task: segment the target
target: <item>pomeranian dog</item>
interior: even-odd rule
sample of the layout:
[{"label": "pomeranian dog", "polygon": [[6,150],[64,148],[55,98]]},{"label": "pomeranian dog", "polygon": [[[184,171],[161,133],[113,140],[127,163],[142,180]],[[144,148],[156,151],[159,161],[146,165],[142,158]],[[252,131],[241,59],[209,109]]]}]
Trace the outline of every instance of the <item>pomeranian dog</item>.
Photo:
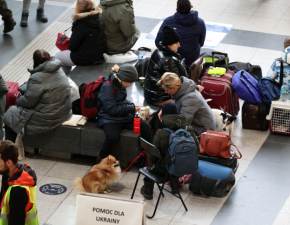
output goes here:
[{"label": "pomeranian dog", "polygon": [[119,162],[114,156],[110,155],[103,159],[102,159],[100,163],[93,166],[85,176],[81,178],[76,178],[75,182],[75,187],[81,191],[85,192],[96,193],[105,193],[109,192],[109,186],[120,178],[121,170]]},{"label": "pomeranian dog", "polygon": [[233,129],[234,121],[236,120],[236,116],[234,116],[228,113],[223,110],[217,109],[212,109],[212,111],[214,115],[216,123],[216,127],[215,130],[218,131],[222,131],[226,132],[231,136],[232,131]]}]

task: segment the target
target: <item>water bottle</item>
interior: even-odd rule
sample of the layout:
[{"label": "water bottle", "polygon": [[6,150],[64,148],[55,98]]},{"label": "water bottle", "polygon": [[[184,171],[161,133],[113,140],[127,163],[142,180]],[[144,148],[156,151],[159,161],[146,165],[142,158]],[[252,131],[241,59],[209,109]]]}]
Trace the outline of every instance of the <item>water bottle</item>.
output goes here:
[{"label": "water bottle", "polygon": [[138,114],[137,112],[134,118],[133,125],[133,132],[138,135],[140,135],[141,131],[141,119]]},{"label": "water bottle", "polygon": [[280,95],[280,99],[278,100],[282,101],[286,101],[288,98],[288,88],[286,84],[284,83],[281,88]]}]

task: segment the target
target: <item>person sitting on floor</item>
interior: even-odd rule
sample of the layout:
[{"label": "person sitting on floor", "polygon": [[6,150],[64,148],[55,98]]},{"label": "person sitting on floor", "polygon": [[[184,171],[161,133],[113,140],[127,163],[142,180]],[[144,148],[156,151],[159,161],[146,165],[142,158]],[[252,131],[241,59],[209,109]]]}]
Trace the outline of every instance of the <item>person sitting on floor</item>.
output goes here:
[{"label": "person sitting on floor", "polygon": [[133,5],[133,0],[101,0],[100,3],[103,10],[102,17],[104,24],[105,33],[107,46],[107,50],[106,53],[110,55],[124,53],[128,52],[137,41],[140,33],[136,27],[135,23],[135,19]]},{"label": "person sitting on floor", "polygon": [[[178,186],[178,177],[169,174],[167,170],[167,166],[170,162],[170,158],[168,150],[169,146],[169,139],[170,133],[162,128],[168,128],[175,131],[181,128],[185,128],[187,124],[186,123],[186,118],[182,115],[178,113],[176,105],[173,103],[170,103],[163,105],[158,113],[159,120],[161,121],[161,125],[155,134],[153,139],[153,143],[157,148],[160,152],[161,158],[157,158],[147,153],[150,165],[150,172],[157,176],[162,177],[169,180],[172,191],[176,193]],[[151,200],[153,197],[154,182],[146,177],[144,179],[144,184],[141,188],[141,193],[145,199]]]},{"label": "person sitting on floor", "polygon": [[70,85],[67,77],[61,69],[60,61],[52,59],[48,52],[44,50],[36,50],[33,55],[33,60],[34,64],[32,70],[30,70],[31,75],[27,83],[27,88],[24,94],[16,99],[16,105],[10,106],[4,115],[5,133],[5,138],[14,142],[18,133],[22,133],[24,130],[24,134],[31,135],[48,132],[52,130],[60,125],[71,117],[71,96]]},{"label": "person sitting on floor", "polygon": [[185,116],[189,124],[191,124],[196,134],[199,135],[203,132],[207,130],[215,130],[215,121],[214,116],[211,109],[201,94],[197,89],[198,88],[195,83],[191,80],[185,77],[179,77],[176,73],[165,72],[162,76],[158,83],[164,90],[168,94],[174,99],[179,113]]},{"label": "person sitting on floor", "polygon": [[105,52],[106,46],[104,32],[102,24],[100,20],[100,16],[101,10],[99,7],[96,7],[93,0],[78,0],[76,4],[75,12],[74,17],[74,21],[72,25],[72,33],[70,39],[69,49],[62,51],[56,53],[55,58],[61,61],[61,64],[67,75],[70,71],[72,66],[77,65],[92,65],[99,64],[104,62],[103,53]]},{"label": "person sitting on floor", "polygon": [[181,76],[187,76],[186,70],[181,61],[181,56],[177,53],[180,46],[180,39],[178,35],[174,29],[170,27],[166,26],[163,29],[163,30],[160,44],[157,49],[153,52],[149,62],[146,74],[146,77],[144,85],[144,96],[147,103],[151,105],[158,105],[162,102],[166,100],[170,99],[170,96],[163,91],[157,84],[158,81],[164,72],[173,72]]},{"label": "person sitting on floor", "polygon": [[158,47],[160,43],[162,34],[162,30],[164,26],[168,26],[176,28],[176,32],[179,34],[181,46],[178,51],[185,59],[185,63],[188,69],[192,63],[199,57],[200,53],[200,48],[204,45],[206,34],[206,27],[204,21],[198,15],[198,11],[191,10],[192,6],[190,0],[177,0],[177,6],[176,13],[171,16],[166,18],[162,24],[156,37],[155,42],[156,46]]}]

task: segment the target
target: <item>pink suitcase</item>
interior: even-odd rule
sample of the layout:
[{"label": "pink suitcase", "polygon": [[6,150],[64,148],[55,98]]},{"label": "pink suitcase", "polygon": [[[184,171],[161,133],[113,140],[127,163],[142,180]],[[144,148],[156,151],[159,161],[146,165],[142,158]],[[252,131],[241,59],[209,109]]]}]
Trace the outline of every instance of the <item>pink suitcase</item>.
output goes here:
[{"label": "pink suitcase", "polygon": [[16,98],[20,95],[19,90],[19,84],[17,82],[7,81],[6,84],[8,88],[8,91],[6,95],[6,109],[8,109],[11,105],[15,105],[16,101]]},{"label": "pink suitcase", "polygon": [[208,102],[209,106],[212,108],[223,109],[227,112],[233,115],[237,115],[239,111],[239,99],[235,92],[233,90],[231,86],[231,80],[233,75],[233,71],[228,70],[225,75],[219,77],[215,76],[211,76],[206,73],[202,76],[201,81],[201,85],[204,86],[204,90],[202,92],[203,97],[206,99],[212,99],[212,100]]}]

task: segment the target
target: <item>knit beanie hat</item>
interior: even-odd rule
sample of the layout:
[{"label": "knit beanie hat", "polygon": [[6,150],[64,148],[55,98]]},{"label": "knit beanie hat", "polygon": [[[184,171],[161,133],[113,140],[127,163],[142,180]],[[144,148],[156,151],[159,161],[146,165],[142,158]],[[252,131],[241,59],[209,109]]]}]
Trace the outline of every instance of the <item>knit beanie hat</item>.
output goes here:
[{"label": "knit beanie hat", "polygon": [[121,65],[118,73],[117,76],[121,81],[130,82],[132,83],[133,82],[138,80],[138,73],[136,69],[133,65],[127,64],[123,64],[125,65]]},{"label": "knit beanie hat", "polygon": [[166,104],[161,107],[162,113],[162,115],[177,114],[178,114],[177,108],[175,103],[168,103]]},{"label": "knit beanie hat", "polygon": [[162,31],[163,34],[161,40],[163,45],[167,46],[168,45],[174,44],[175,43],[180,42],[180,40],[179,36],[175,30],[174,28],[167,26],[165,26]]}]

